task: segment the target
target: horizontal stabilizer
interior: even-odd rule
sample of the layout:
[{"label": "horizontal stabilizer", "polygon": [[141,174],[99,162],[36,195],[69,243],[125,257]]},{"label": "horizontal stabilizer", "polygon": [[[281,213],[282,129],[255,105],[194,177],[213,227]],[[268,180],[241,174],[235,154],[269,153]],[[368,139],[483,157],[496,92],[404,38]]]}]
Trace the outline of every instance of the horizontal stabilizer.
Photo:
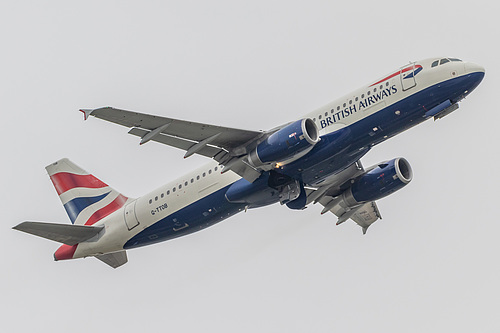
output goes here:
[{"label": "horizontal stabilizer", "polygon": [[95,226],[75,225],[38,222],[23,222],[12,228],[21,231],[58,242],[66,244],[71,246],[85,241],[99,234],[104,228],[104,226]]},{"label": "horizontal stabilizer", "polygon": [[115,268],[119,267],[128,262],[126,251],[122,251],[116,252],[100,255],[94,256],[98,259],[105,263],[114,268]]}]

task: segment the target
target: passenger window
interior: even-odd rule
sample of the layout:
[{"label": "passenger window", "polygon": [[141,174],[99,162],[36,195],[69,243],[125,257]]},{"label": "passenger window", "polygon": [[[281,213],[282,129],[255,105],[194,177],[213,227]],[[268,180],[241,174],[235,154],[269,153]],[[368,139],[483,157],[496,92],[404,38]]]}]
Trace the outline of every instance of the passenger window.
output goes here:
[{"label": "passenger window", "polygon": [[191,180],[191,183],[195,182],[194,181],[193,177]]},{"label": "passenger window", "polygon": [[205,171],[202,175],[204,178],[206,175]]},{"label": "passenger window", "polygon": [[176,188],[175,187],[171,190],[174,192],[176,192]]},{"label": "passenger window", "polygon": [[352,104],[352,100],[349,100],[349,104],[351,105]]},{"label": "passenger window", "polygon": [[380,85],[379,89],[382,90],[383,89],[383,85]]},{"label": "passenger window", "polygon": [[211,168],[208,172],[210,175],[212,172]]},{"label": "passenger window", "polygon": [[167,193],[168,196],[170,194],[170,190],[168,190]]},{"label": "passenger window", "polygon": [[161,198],[164,198],[164,193],[161,193]]},{"label": "passenger window", "polygon": [[340,106],[338,106],[337,109],[337,111],[340,110]]},{"label": "passenger window", "polygon": [[149,202],[149,204],[152,204],[152,199],[150,199]]},{"label": "passenger window", "polygon": [[448,59],[444,58],[445,59],[441,59],[440,64],[441,65],[445,64],[446,63],[450,62]]},{"label": "passenger window", "polygon": [[389,86],[389,82],[386,82],[386,86]]},{"label": "passenger window", "polygon": [[319,115],[318,118],[320,121],[322,119],[322,115]]},{"label": "passenger window", "polygon": [[346,107],[346,103],[344,103],[343,105],[344,109]]},{"label": "passenger window", "polygon": [[156,202],[158,200],[158,196],[156,196],[155,199]]},{"label": "passenger window", "polygon": [[363,99],[365,95],[363,93],[361,96],[362,100]]},{"label": "passenger window", "polygon": [[373,90],[374,94],[377,90],[377,89],[376,86]]},{"label": "passenger window", "polygon": [[358,97],[356,97],[355,99],[356,103],[358,101]]},{"label": "passenger window", "polygon": [[180,190],[182,188],[182,184],[181,183],[178,187]]},{"label": "passenger window", "polygon": [[217,171],[218,169],[217,165],[214,169],[214,171]]},{"label": "passenger window", "polygon": [[200,178],[199,174],[196,179],[199,180]]},{"label": "passenger window", "polygon": [[188,182],[186,180],[185,185],[186,186],[188,186]]}]

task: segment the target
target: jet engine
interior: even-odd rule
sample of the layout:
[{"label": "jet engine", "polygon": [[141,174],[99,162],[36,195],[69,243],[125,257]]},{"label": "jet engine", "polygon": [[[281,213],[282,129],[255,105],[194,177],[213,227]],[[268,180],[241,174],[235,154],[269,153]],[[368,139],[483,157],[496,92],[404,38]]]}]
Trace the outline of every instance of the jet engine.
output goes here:
[{"label": "jet engine", "polygon": [[284,161],[293,160],[302,156],[310,150],[320,140],[319,135],[319,131],[314,121],[308,118],[304,118],[288,125],[269,136],[266,140],[258,144],[256,148],[249,153],[248,158],[249,161],[254,167],[258,167],[267,164]]},{"label": "jet engine", "polygon": [[344,192],[343,197],[345,203],[350,207],[356,206],[362,203],[378,200],[391,194],[404,187],[411,181],[413,176],[411,167],[405,158],[395,158],[395,159],[385,162],[379,164],[375,167],[364,174],[353,183],[349,189]]}]

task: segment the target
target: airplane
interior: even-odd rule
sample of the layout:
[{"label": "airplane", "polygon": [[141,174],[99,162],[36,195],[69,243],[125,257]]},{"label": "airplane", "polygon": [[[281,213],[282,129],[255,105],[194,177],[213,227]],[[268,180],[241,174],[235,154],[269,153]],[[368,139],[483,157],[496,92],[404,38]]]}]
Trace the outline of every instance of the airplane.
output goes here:
[{"label": "airplane", "polygon": [[72,224],[49,223],[28,221],[18,224],[14,229],[63,243],[54,254],[55,261],[88,257],[94,257],[115,268],[128,262],[126,250],[177,238],[201,230],[248,209],[279,203],[293,210],[303,210],[311,203],[323,206],[321,214],[330,212],[337,216],[337,225],[351,219],[360,226],[364,235],[370,226],[381,217],[376,201],[405,187],[413,178],[412,168],[405,158],[395,158],[364,169],[360,160],[372,147],[428,119],[441,119],[459,108],[459,103],[479,85],[485,74],[485,69],[479,65],[448,57],[438,57],[410,63],[298,119],[267,131],[244,130],[181,120],[106,107],[80,110],[86,120],[91,116],[130,128],[129,133],[140,138],[140,145],[153,141],[174,147],[185,151],[184,159],[196,154],[213,159],[210,163],[135,200],[123,195],[66,158],[45,167]]}]

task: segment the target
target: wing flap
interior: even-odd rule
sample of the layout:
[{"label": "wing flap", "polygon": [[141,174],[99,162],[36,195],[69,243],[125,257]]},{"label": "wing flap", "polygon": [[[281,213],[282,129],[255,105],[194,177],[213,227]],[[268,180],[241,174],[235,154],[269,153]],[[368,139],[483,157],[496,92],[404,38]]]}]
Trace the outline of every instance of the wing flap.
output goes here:
[{"label": "wing flap", "polygon": [[13,229],[25,232],[34,235],[72,246],[79,243],[86,241],[98,235],[104,228],[104,226],[91,226],[81,225],[59,224],[55,223],[33,222],[27,221],[19,224],[13,228]]}]

